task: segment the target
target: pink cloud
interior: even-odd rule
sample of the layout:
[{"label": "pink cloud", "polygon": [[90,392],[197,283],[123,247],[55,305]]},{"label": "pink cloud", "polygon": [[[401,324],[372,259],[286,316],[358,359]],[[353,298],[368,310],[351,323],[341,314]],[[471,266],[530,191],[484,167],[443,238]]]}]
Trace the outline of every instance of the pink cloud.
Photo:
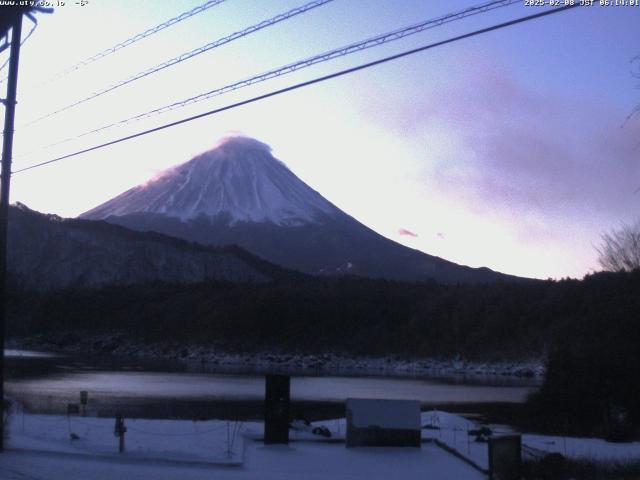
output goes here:
[{"label": "pink cloud", "polygon": [[405,236],[418,237],[419,235],[409,230],[402,228],[400,228],[397,233],[402,236]]},{"label": "pink cloud", "polygon": [[[640,182],[640,170],[636,146],[640,137],[640,118],[633,118],[621,127],[629,111],[593,97],[574,96],[535,89],[524,85],[504,67],[481,58],[471,60],[467,65],[470,82],[437,83],[433,88],[427,85],[420,97],[411,97],[411,103],[389,104],[381,97],[367,108],[384,112],[387,125],[425,150],[425,178],[432,190],[477,213],[495,213],[524,228],[528,234],[537,229],[545,236],[546,222],[539,219],[570,219],[575,222],[600,218],[622,218],[625,212],[638,210],[638,195],[634,195]],[[450,142],[445,148],[431,148],[446,140]],[[442,131],[451,133],[446,137],[441,136]]]}]

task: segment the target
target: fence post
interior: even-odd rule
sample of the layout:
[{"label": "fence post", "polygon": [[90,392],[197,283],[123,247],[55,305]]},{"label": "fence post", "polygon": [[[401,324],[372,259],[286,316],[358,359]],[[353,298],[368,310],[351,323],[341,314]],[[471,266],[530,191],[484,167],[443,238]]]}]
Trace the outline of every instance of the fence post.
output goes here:
[{"label": "fence post", "polygon": [[119,453],[123,453],[125,448],[125,434],[127,430],[124,423],[124,417],[122,413],[117,413],[115,418],[115,422],[114,435],[119,437]]}]

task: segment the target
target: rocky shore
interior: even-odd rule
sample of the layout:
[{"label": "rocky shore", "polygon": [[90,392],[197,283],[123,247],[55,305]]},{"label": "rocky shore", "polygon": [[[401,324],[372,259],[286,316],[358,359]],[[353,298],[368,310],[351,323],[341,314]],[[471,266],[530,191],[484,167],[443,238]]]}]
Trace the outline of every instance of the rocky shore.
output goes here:
[{"label": "rocky shore", "polygon": [[12,339],[7,342],[8,348],[43,351],[62,354],[98,356],[107,355],[153,361],[172,361],[184,363],[192,369],[200,369],[208,371],[251,372],[278,372],[296,374],[318,374],[450,377],[492,377],[520,379],[542,380],[545,374],[544,361],[539,358],[515,361],[487,361],[467,360],[460,356],[449,358],[410,358],[397,355],[365,356],[331,352],[321,353],[257,351],[231,351],[223,345],[197,345],[174,342],[141,343],[130,340],[125,335],[109,333],[101,334],[65,333],[52,336],[37,335],[19,339]]}]

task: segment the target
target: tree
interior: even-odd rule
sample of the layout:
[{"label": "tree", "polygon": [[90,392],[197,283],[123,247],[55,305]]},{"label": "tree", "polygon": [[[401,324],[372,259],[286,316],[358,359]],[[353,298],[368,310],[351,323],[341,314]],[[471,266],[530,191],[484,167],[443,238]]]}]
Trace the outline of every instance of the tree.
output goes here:
[{"label": "tree", "polygon": [[634,225],[624,225],[619,229],[603,234],[601,243],[597,250],[599,254],[598,262],[604,270],[613,271],[620,271],[624,270],[629,271],[640,269],[640,219]]}]

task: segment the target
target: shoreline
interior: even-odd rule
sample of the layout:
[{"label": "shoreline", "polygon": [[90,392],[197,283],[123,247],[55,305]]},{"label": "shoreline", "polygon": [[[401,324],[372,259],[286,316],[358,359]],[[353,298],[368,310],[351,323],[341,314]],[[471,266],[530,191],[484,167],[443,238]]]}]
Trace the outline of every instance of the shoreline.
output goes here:
[{"label": "shoreline", "polygon": [[8,339],[6,348],[33,351],[44,351],[56,354],[96,357],[108,357],[162,363],[177,363],[192,371],[201,371],[255,374],[274,373],[308,375],[318,375],[408,377],[419,377],[459,379],[466,381],[497,381],[501,383],[529,381],[541,384],[545,374],[544,362],[541,358],[517,361],[482,361],[465,359],[459,356],[451,358],[436,358],[432,357],[410,358],[397,355],[359,355],[331,352],[322,353],[259,351],[246,352],[231,351],[220,345],[198,345],[174,342],[142,343],[131,341],[122,334],[95,334],[66,333],[55,335],[36,335],[29,337]]}]

